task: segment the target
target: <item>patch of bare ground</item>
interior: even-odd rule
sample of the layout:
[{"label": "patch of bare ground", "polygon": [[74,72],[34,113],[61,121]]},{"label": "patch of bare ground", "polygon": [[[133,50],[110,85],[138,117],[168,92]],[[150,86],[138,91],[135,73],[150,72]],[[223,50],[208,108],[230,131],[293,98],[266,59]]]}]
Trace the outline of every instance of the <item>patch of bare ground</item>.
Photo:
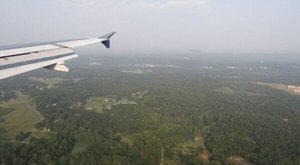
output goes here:
[{"label": "patch of bare ground", "polygon": [[288,122],[290,120],[287,118],[283,118],[283,120],[282,118],[283,122]]},{"label": "patch of bare ground", "polygon": [[203,164],[209,164],[210,156],[208,151],[207,150],[203,150],[205,151],[200,152],[199,157],[200,155],[200,160],[201,160]]},{"label": "patch of bare ground", "polygon": [[285,91],[291,93],[291,94],[300,95],[300,86],[289,85],[277,83],[270,83],[258,82],[254,82],[254,84],[262,86],[264,86],[279,90]]},{"label": "patch of bare ground", "polygon": [[228,159],[227,158],[228,162],[232,163],[234,165],[252,165],[249,161],[239,156],[230,156]]}]

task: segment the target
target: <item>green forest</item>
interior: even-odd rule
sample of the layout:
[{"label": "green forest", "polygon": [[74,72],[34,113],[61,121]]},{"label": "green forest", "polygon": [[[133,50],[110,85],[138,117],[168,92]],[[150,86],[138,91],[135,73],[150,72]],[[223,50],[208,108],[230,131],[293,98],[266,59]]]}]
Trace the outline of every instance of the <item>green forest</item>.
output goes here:
[{"label": "green forest", "polygon": [[[72,164],[76,165],[99,164],[128,164],[171,165],[175,164],[186,165],[252,164],[293,165],[300,164],[300,97],[296,90],[289,89],[287,85],[300,86],[300,72],[294,70],[298,63],[286,63],[246,61],[235,63],[229,61],[205,60],[195,57],[191,60],[179,57],[135,57],[104,56],[100,57],[86,57],[69,64],[72,69],[70,73],[57,73],[41,69],[37,71],[0,81],[0,164],[57,165]],[[23,110],[21,115],[14,114],[19,109]],[[27,116],[27,121],[23,121],[19,119]],[[28,120],[35,121],[25,125]],[[27,112],[22,105],[27,105]],[[17,129],[22,131],[11,130]]]}]

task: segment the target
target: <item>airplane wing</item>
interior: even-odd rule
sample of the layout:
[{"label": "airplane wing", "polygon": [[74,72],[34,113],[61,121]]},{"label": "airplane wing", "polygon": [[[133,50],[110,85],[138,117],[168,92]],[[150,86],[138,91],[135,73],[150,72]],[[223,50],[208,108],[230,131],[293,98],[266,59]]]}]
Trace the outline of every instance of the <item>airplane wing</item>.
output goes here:
[{"label": "airplane wing", "polygon": [[110,48],[110,38],[116,33],[114,32],[108,34],[98,38],[85,38],[72,40],[58,41],[36,44],[25,45],[19,46],[12,46],[1,48],[0,46],[0,80],[6,78],[23,73],[31,71],[37,69],[41,68],[45,68],[57,71],[67,72],[70,70],[65,66],[63,65],[65,61],[79,56],[72,50],[75,48],[91,44],[102,43],[106,48]]}]

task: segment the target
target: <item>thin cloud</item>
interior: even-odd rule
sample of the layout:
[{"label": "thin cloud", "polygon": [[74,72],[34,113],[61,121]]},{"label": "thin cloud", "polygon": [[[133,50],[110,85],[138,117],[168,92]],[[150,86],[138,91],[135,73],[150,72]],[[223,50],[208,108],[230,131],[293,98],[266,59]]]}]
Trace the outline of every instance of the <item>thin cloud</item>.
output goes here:
[{"label": "thin cloud", "polygon": [[57,7],[81,7],[79,8],[86,7],[97,7],[101,8],[110,7],[126,8],[131,7],[135,7],[157,9],[182,8],[197,8],[201,7],[206,4],[208,0],[154,0],[150,1],[130,0],[112,0],[108,1],[104,0],[67,0],[69,1],[61,0],[52,0],[52,4]]},{"label": "thin cloud", "polygon": [[197,8],[201,7],[207,3],[207,0],[166,0],[164,1],[156,2],[156,4],[155,5],[160,8]]}]

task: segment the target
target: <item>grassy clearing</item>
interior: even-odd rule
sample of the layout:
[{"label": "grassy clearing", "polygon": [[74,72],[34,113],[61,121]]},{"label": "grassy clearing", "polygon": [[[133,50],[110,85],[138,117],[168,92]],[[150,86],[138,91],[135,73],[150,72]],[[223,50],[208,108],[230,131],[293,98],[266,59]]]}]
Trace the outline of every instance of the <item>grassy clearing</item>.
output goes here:
[{"label": "grassy clearing", "polygon": [[200,142],[194,141],[187,141],[183,143],[181,143],[179,144],[180,148],[185,149],[196,149],[200,146],[202,146]]},{"label": "grassy clearing", "polygon": [[[58,77],[50,78],[34,77],[29,77],[30,80],[38,82],[45,84],[49,87],[52,87],[57,84],[62,83],[66,80],[69,80],[67,79],[66,79]],[[75,82],[76,83],[77,83],[82,80],[84,79],[81,78],[72,78],[74,79],[69,79]]]},{"label": "grassy clearing", "polygon": [[31,137],[40,138],[51,138],[49,137],[54,136],[57,134],[54,132],[49,131],[51,132],[46,132],[36,131],[38,132],[33,132],[31,133]]},{"label": "grassy clearing", "polygon": [[22,131],[24,132],[35,131],[36,131],[35,125],[43,120],[43,116],[35,109],[35,107],[28,96],[20,94],[17,98],[17,99],[6,102],[0,104],[0,107],[5,108],[10,108],[15,109],[9,113],[5,116],[4,117],[4,122],[0,124],[7,130],[7,134],[9,138],[15,138],[16,135]]},{"label": "grassy clearing", "polygon": [[33,77],[28,78],[33,81],[34,81],[46,84],[47,85],[50,87],[53,87],[55,84],[62,83],[65,79],[57,77],[58,78],[49,78]]},{"label": "grassy clearing", "polygon": [[124,135],[124,136],[121,137],[121,140],[122,142],[127,144],[131,146],[133,145],[133,140],[129,137]]},{"label": "grassy clearing", "polygon": [[80,140],[78,141],[76,141],[76,143],[72,151],[72,154],[77,154],[77,153],[86,151],[87,147],[91,145],[86,141]]},{"label": "grassy clearing", "polygon": [[231,88],[228,86],[224,86],[222,87],[214,90],[217,92],[218,92],[229,95],[237,94],[241,94],[249,96],[266,96],[266,94],[258,93],[251,92],[239,90],[235,90]]},{"label": "grassy clearing", "polygon": [[95,140],[93,136],[94,135],[88,134],[84,134],[82,135],[78,135],[76,138],[76,142],[73,148],[72,153],[73,154],[77,154],[77,153],[86,151],[87,148],[92,145],[92,144]]},{"label": "grassy clearing", "polygon": [[227,86],[224,86],[215,90],[218,92],[220,92],[224,94],[233,94],[236,92],[234,90]]},{"label": "grassy clearing", "polygon": [[230,156],[227,161],[234,165],[253,165],[245,159],[239,156]]},{"label": "grassy clearing", "polygon": [[85,106],[87,111],[93,111],[97,112],[102,113],[104,109],[110,109],[114,104],[115,106],[115,102],[111,100],[109,100],[104,97],[92,97],[87,100],[86,106]]},{"label": "grassy clearing", "polygon": [[114,105],[125,104],[137,104],[135,101],[131,101],[126,99],[118,100],[110,98],[102,97],[92,97],[88,99],[86,105],[85,104],[85,109],[88,111],[99,112],[97,113],[102,113],[104,109],[111,109]]}]

